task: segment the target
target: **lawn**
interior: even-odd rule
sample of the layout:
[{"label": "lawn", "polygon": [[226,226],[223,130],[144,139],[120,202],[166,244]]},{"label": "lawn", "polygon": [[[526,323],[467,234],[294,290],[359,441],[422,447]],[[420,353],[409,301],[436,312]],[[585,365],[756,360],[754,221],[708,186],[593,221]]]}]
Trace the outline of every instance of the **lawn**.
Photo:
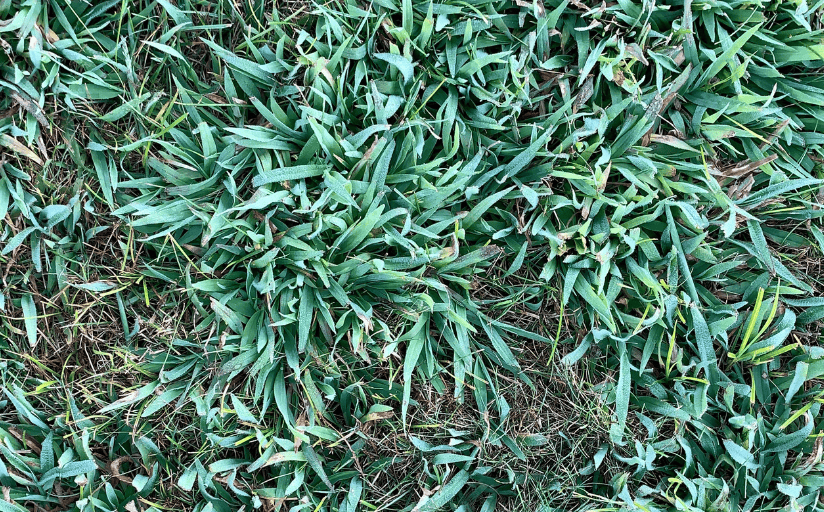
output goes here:
[{"label": "lawn", "polygon": [[328,0],[0,0],[0,512],[112,511],[283,512],[824,511],[824,293],[824,0]]}]

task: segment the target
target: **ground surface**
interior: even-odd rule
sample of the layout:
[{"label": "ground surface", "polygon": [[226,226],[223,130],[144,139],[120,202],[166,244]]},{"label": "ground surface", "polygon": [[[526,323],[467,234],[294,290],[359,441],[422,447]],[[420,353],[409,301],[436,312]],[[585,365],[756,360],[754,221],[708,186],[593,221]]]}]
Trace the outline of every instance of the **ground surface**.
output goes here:
[{"label": "ground surface", "polygon": [[288,511],[822,510],[824,355],[819,332],[824,313],[821,204],[824,199],[824,0],[778,1],[367,1],[153,0],[0,0],[0,465],[1,511],[238,510]]}]

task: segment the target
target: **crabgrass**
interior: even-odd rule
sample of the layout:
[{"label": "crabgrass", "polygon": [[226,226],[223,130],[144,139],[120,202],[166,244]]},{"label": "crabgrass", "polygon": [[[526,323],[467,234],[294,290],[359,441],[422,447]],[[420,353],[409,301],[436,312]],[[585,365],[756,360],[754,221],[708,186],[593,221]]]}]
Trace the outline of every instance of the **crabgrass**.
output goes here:
[{"label": "crabgrass", "polygon": [[204,0],[0,0],[0,489],[0,510],[390,511],[597,510],[821,510],[824,484],[822,396],[822,216],[824,145],[824,1],[668,1],[664,2],[339,0],[322,3]]}]

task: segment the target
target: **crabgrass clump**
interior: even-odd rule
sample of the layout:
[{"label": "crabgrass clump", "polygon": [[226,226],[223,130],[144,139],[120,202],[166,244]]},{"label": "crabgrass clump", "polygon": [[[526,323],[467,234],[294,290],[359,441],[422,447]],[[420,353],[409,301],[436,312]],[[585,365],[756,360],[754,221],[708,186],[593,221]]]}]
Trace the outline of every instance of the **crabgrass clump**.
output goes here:
[{"label": "crabgrass clump", "polygon": [[578,0],[303,2],[0,0],[0,386],[0,510],[111,510],[470,511],[594,508],[616,510],[816,510],[821,509],[824,351],[819,345],[824,300],[821,295],[824,88],[821,1],[582,2]]}]

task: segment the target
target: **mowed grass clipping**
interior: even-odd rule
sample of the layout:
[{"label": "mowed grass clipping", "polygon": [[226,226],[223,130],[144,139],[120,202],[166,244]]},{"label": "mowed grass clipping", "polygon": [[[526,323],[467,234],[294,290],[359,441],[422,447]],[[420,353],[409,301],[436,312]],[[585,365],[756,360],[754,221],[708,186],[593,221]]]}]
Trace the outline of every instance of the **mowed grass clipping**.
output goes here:
[{"label": "mowed grass clipping", "polygon": [[391,0],[310,2],[162,0],[0,0],[0,511],[146,511],[469,512],[560,510],[811,511],[824,509],[824,393],[822,207],[824,200],[824,0],[772,1]]}]

